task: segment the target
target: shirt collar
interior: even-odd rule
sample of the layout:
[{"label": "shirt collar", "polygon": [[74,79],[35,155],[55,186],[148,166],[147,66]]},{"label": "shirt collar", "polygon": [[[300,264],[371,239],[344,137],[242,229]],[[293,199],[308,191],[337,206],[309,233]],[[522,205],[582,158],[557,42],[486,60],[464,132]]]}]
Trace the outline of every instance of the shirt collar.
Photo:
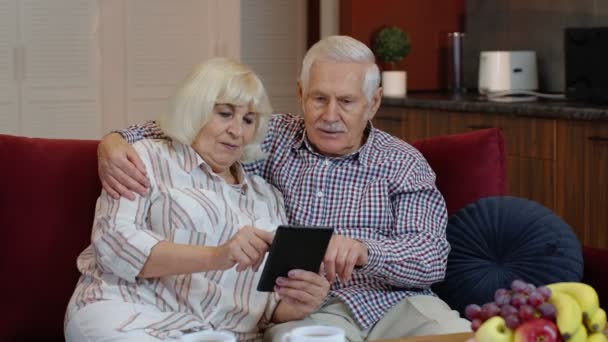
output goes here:
[{"label": "shirt collar", "polygon": [[299,126],[295,131],[293,136],[291,140],[292,142],[292,149],[297,150],[302,148],[305,147],[305,141],[307,140],[306,137],[304,120],[301,118],[299,121]]},{"label": "shirt collar", "polygon": [[367,165],[370,159],[370,155],[372,150],[372,146],[374,145],[374,141],[376,137],[376,131],[373,126],[371,119],[366,126],[364,133],[367,137],[366,142],[360,147],[359,152],[359,160],[362,164]]},{"label": "shirt collar", "polygon": [[180,165],[186,172],[190,173],[195,168],[203,164],[206,164],[204,160],[191,146],[179,143],[180,142],[173,141],[172,143],[177,154],[177,158]]},{"label": "shirt collar", "polygon": [[292,140],[292,149],[297,150],[306,149],[310,153],[325,158],[329,158],[339,160],[354,158],[359,160],[363,165],[368,163],[370,146],[373,142],[375,135],[372,123],[369,120],[364,130],[364,135],[367,135],[366,142],[356,151],[344,156],[334,157],[329,157],[316,152],[307,138],[304,120],[301,120],[300,127],[296,131]]}]

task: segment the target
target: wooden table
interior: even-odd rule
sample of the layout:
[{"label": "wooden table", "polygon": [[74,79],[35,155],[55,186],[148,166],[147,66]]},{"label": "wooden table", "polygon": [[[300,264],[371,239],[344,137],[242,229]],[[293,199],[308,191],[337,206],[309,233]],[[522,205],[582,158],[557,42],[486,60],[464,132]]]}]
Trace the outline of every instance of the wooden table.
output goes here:
[{"label": "wooden table", "polygon": [[408,337],[386,340],[380,340],[383,342],[464,342],[469,339],[473,338],[474,334],[475,333],[470,332],[466,333],[461,333],[441,335],[426,336]]},{"label": "wooden table", "polygon": [[[461,333],[441,335],[425,336],[411,337],[407,337],[395,339],[383,340],[379,340],[376,342],[464,342],[469,340],[473,341],[474,333],[470,332],[468,333]],[[608,326],[603,332],[608,336]]]}]

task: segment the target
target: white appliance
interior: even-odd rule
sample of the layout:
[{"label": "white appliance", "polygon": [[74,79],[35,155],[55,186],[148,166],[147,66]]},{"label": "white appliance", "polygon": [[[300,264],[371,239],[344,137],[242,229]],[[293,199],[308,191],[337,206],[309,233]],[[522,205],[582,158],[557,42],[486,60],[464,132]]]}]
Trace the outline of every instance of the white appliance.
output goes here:
[{"label": "white appliance", "polygon": [[[515,95],[530,94],[538,89],[537,66],[535,51],[482,51],[480,54],[479,77],[478,87],[479,93],[487,95],[489,99],[493,99],[510,95]],[[528,98],[519,98],[519,101],[528,100],[534,100],[537,98],[529,95]],[[505,100],[516,101],[514,98],[505,98]]]}]

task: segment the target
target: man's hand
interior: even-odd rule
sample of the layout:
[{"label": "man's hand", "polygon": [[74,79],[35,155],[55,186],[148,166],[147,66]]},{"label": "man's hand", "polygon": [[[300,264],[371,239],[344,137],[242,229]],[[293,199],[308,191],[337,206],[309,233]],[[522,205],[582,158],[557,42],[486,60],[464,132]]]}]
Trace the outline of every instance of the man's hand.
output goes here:
[{"label": "man's hand", "polygon": [[330,285],[326,278],[316,273],[297,269],[289,271],[288,277],[279,277],[276,281],[275,290],[279,295],[281,299],[273,315],[272,321],[277,323],[295,320],[301,320],[318,309],[325,299],[329,291]]},{"label": "man's hand", "polygon": [[236,264],[238,272],[243,271],[250,267],[255,271],[257,271],[273,239],[273,233],[250,226],[244,226],[233,236],[225,243],[219,247],[220,252],[218,255],[218,269],[228,269],[232,267]]},{"label": "man's hand", "polygon": [[146,176],[145,166],[134,149],[117,133],[111,133],[103,138],[99,144],[97,149],[98,163],[98,173],[103,187],[109,195],[116,199],[123,196],[131,200],[135,199],[134,191],[145,197],[149,181]]},{"label": "man's hand", "polygon": [[368,253],[367,246],[360,241],[340,235],[333,235],[331,239],[323,261],[325,267],[326,277],[332,283],[337,275],[342,283],[345,284],[349,281],[355,266],[365,266],[368,261]]}]

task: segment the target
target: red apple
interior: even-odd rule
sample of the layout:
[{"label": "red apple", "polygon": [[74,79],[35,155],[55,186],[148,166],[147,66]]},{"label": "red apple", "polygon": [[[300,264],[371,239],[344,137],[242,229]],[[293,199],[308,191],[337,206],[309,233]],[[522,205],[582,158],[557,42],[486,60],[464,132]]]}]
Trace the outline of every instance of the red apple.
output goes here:
[{"label": "red apple", "polygon": [[514,342],[555,342],[560,341],[560,335],[557,326],[551,321],[541,318],[530,320],[521,325],[515,330],[514,337]]}]

